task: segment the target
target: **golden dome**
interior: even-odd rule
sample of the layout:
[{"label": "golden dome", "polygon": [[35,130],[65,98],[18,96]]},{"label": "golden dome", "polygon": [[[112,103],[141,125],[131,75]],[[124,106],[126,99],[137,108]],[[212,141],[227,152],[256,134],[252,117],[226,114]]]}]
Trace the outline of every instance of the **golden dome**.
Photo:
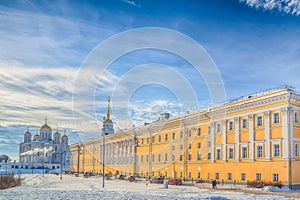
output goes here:
[{"label": "golden dome", "polygon": [[30,134],[31,136],[31,134],[28,130],[26,133],[25,131],[25,135]]},{"label": "golden dome", "polygon": [[44,130],[51,131],[52,130],[51,127],[46,124],[44,124],[44,125],[40,127],[40,131]]},{"label": "golden dome", "polygon": [[33,138],[34,139],[40,139],[40,135],[36,134]]},{"label": "golden dome", "polygon": [[63,139],[68,139],[67,135],[63,135],[62,138]]},{"label": "golden dome", "polygon": [[112,120],[108,118],[104,121],[107,122],[113,123],[112,122]]},{"label": "golden dome", "polygon": [[54,136],[60,136],[60,134],[57,130],[57,132],[55,132]]}]

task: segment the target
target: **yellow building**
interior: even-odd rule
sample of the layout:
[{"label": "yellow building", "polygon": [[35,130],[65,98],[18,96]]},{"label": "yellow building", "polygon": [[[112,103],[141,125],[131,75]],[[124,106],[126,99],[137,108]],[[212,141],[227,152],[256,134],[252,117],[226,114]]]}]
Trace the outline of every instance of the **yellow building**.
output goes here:
[{"label": "yellow building", "polygon": [[[209,180],[213,179],[222,180],[251,181],[258,180],[274,182],[280,182],[287,185],[300,186],[300,125],[299,121],[300,101],[300,96],[293,91],[291,87],[286,86],[242,97],[221,105],[217,105],[195,113],[171,119],[168,118],[168,114],[161,115],[161,120],[147,125],[106,135],[104,141],[102,137],[71,145],[71,162],[70,167],[71,171],[102,173],[103,142],[105,142],[105,173],[147,176],[161,176],[188,179],[198,179]],[[108,111],[107,120],[111,122]]]}]

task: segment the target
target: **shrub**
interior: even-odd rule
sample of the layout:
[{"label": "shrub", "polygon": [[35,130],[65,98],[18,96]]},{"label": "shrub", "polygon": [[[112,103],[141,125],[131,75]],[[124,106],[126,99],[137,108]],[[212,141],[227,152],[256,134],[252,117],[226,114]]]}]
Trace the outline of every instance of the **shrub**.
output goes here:
[{"label": "shrub", "polygon": [[22,185],[21,184],[21,179],[19,174],[16,178],[14,174],[9,174],[11,175],[1,175],[0,180],[0,189],[5,189],[14,187]]}]

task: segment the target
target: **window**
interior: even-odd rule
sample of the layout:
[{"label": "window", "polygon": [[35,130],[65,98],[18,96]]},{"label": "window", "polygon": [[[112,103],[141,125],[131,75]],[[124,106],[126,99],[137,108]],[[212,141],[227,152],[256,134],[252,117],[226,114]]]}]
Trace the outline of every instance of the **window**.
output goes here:
[{"label": "window", "polygon": [[208,147],[211,147],[211,143],[210,140],[207,144]]},{"label": "window", "polygon": [[191,135],[191,130],[188,130],[188,137],[191,137],[192,133]]},{"label": "window", "polygon": [[295,156],[298,157],[299,157],[299,144],[295,144]]},{"label": "window", "polygon": [[183,149],[183,145],[181,143],[180,148],[181,151]]},{"label": "window", "polygon": [[141,143],[144,144],[144,139],[142,139]]},{"label": "window", "polygon": [[175,133],[172,133],[172,140],[175,140]]},{"label": "window", "polygon": [[221,150],[219,149],[217,149],[217,152],[216,159],[219,160],[221,159]]},{"label": "window", "polygon": [[161,154],[158,154],[158,162],[161,162]]},{"label": "window", "polygon": [[246,180],[246,174],[245,173],[241,173],[241,180],[244,181]]},{"label": "window", "polygon": [[191,172],[188,172],[188,178],[191,178]]},{"label": "window", "polygon": [[274,113],[273,114],[273,121],[274,125],[275,123],[279,123],[281,121],[279,119],[280,117],[278,112]]},{"label": "window", "polygon": [[274,146],[273,144],[274,150],[273,154],[274,156],[275,157],[279,157],[280,155],[280,145],[279,144],[275,144]]},{"label": "window", "polygon": [[201,160],[201,152],[199,150],[197,153],[197,160]]},{"label": "window", "polygon": [[197,148],[201,148],[201,143],[197,143]]},{"label": "window", "polygon": [[219,178],[219,173],[215,173],[215,179],[218,180]]},{"label": "window", "polygon": [[188,148],[191,149],[192,145],[190,144],[189,143]]},{"label": "window", "polygon": [[183,132],[181,130],[180,134],[180,138],[183,138]]},{"label": "window", "polygon": [[165,157],[165,162],[167,162],[168,158],[168,154],[166,152]]},{"label": "window", "polygon": [[181,162],[183,159],[183,153],[181,151],[179,159]]},{"label": "window", "polygon": [[165,134],[165,141],[169,140],[168,139],[168,134]]},{"label": "window", "polygon": [[197,172],[197,177],[199,180],[200,176],[200,172]]},{"label": "window", "polygon": [[198,128],[197,135],[200,136],[201,134],[201,128]]},{"label": "window", "polygon": [[257,126],[262,126],[263,125],[263,121],[262,116],[257,116]]},{"label": "window", "polygon": [[172,161],[176,160],[175,159],[175,154],[172,154]]},{"label": "window", "polygon": [[273,175],[273,180],[274,182],[278,182],[279,178],[278,180],[278,174],[276,173],[274,174]]},{"label": "window", "polygon": [[229,156],[228,154],[229,159],[233,159],[234,157],[234,153],[233,148],[229,148]]},{"label": "window", "polygon": [[152,162],[156,161],[155,160],[155,155],[152,155]]},{"label": "window", "polygon": [[233,121],[229,121],[228,128],[229,130],[233,130]]},{"label": "window", "polygon": [[156,142],[155,141],[155,136],[152,136],[152,143]]},{"label": "window", "polygon": [[299,113],[295,111],[294,116],[294,121],[295,123],[299,123]]},{"label": "window", "polygon": [[257,158],[262,158],[263,156],[263,146],[262,145],[258,145],[257,148]]},{"label": "window", "polygon": [[247,119],[242,119],[242,128],[247,128],[247,126],[248,128]]},{"label": "window", "polygon": [[212,159],[211,158],[211,153],[208,153],[208,160]]},{"label": "window", "polygon": [[147,154],[146,158],[146,162],[149,162],[149,156]]},{"label": "window", "polygon": [[227,179],[230,180],[232,180],[232,173],[228,173],[227,175]]},{"label": "window", "polygon": [[260,173],[256,173],[256,181],[260,181],[261,179],[261,174]]},{"label": "window", "polygon": [[149,138],[147,138],[147,145],[149,142]]},{"label": "window", "polygon": [[211,128],[212,127],[208,126],[208,134],[212,133],[211,132]]},{"label": "window", "polygon": [[188,154],[188,160],[191,160],[192,158],[192,153],[190,151]]},{"label": "window", "polygon": [[248,156],[248,154],[247,147],[242,147],[242,158],[247,158]]},{"label": "window", "polygon": [[176,150],[175,149],[175,146],[173,144],[171,147],[172,151]]},{"label": "window", "polygon": [[220,124],[217,124],[217,129],[216,127],[217,130],[215,131],[220,132],[221,128],[220,129]]},{"label": "window", "polygon": [[144,156],[142,154],[141,158],[141,162],[143,162],[143,160]]},{"label": "window", "polygon": [[159,135],[158,138],[158,142],[161,142],[161,135]]}]

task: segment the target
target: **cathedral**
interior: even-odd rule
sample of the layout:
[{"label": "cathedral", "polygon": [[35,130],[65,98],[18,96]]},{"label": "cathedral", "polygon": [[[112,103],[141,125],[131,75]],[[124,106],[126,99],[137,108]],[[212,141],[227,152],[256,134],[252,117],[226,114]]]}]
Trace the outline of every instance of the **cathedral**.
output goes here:
[{"label": "cathedral", "polygon": [[32,138],[32,134],[27,130],[24,135],[24,142],[20,143],[19,152],[19,167],[25,169],[41,169],[54,170],[54,169],[58,170],[62,169],[62,171],[69,171],[70,149],[69,151],[68,137],[65,133],[61,136],[58,130],[52,135],[52,129],[47,123],[47,117],[44,125],[40,127],[39,131]]}]

